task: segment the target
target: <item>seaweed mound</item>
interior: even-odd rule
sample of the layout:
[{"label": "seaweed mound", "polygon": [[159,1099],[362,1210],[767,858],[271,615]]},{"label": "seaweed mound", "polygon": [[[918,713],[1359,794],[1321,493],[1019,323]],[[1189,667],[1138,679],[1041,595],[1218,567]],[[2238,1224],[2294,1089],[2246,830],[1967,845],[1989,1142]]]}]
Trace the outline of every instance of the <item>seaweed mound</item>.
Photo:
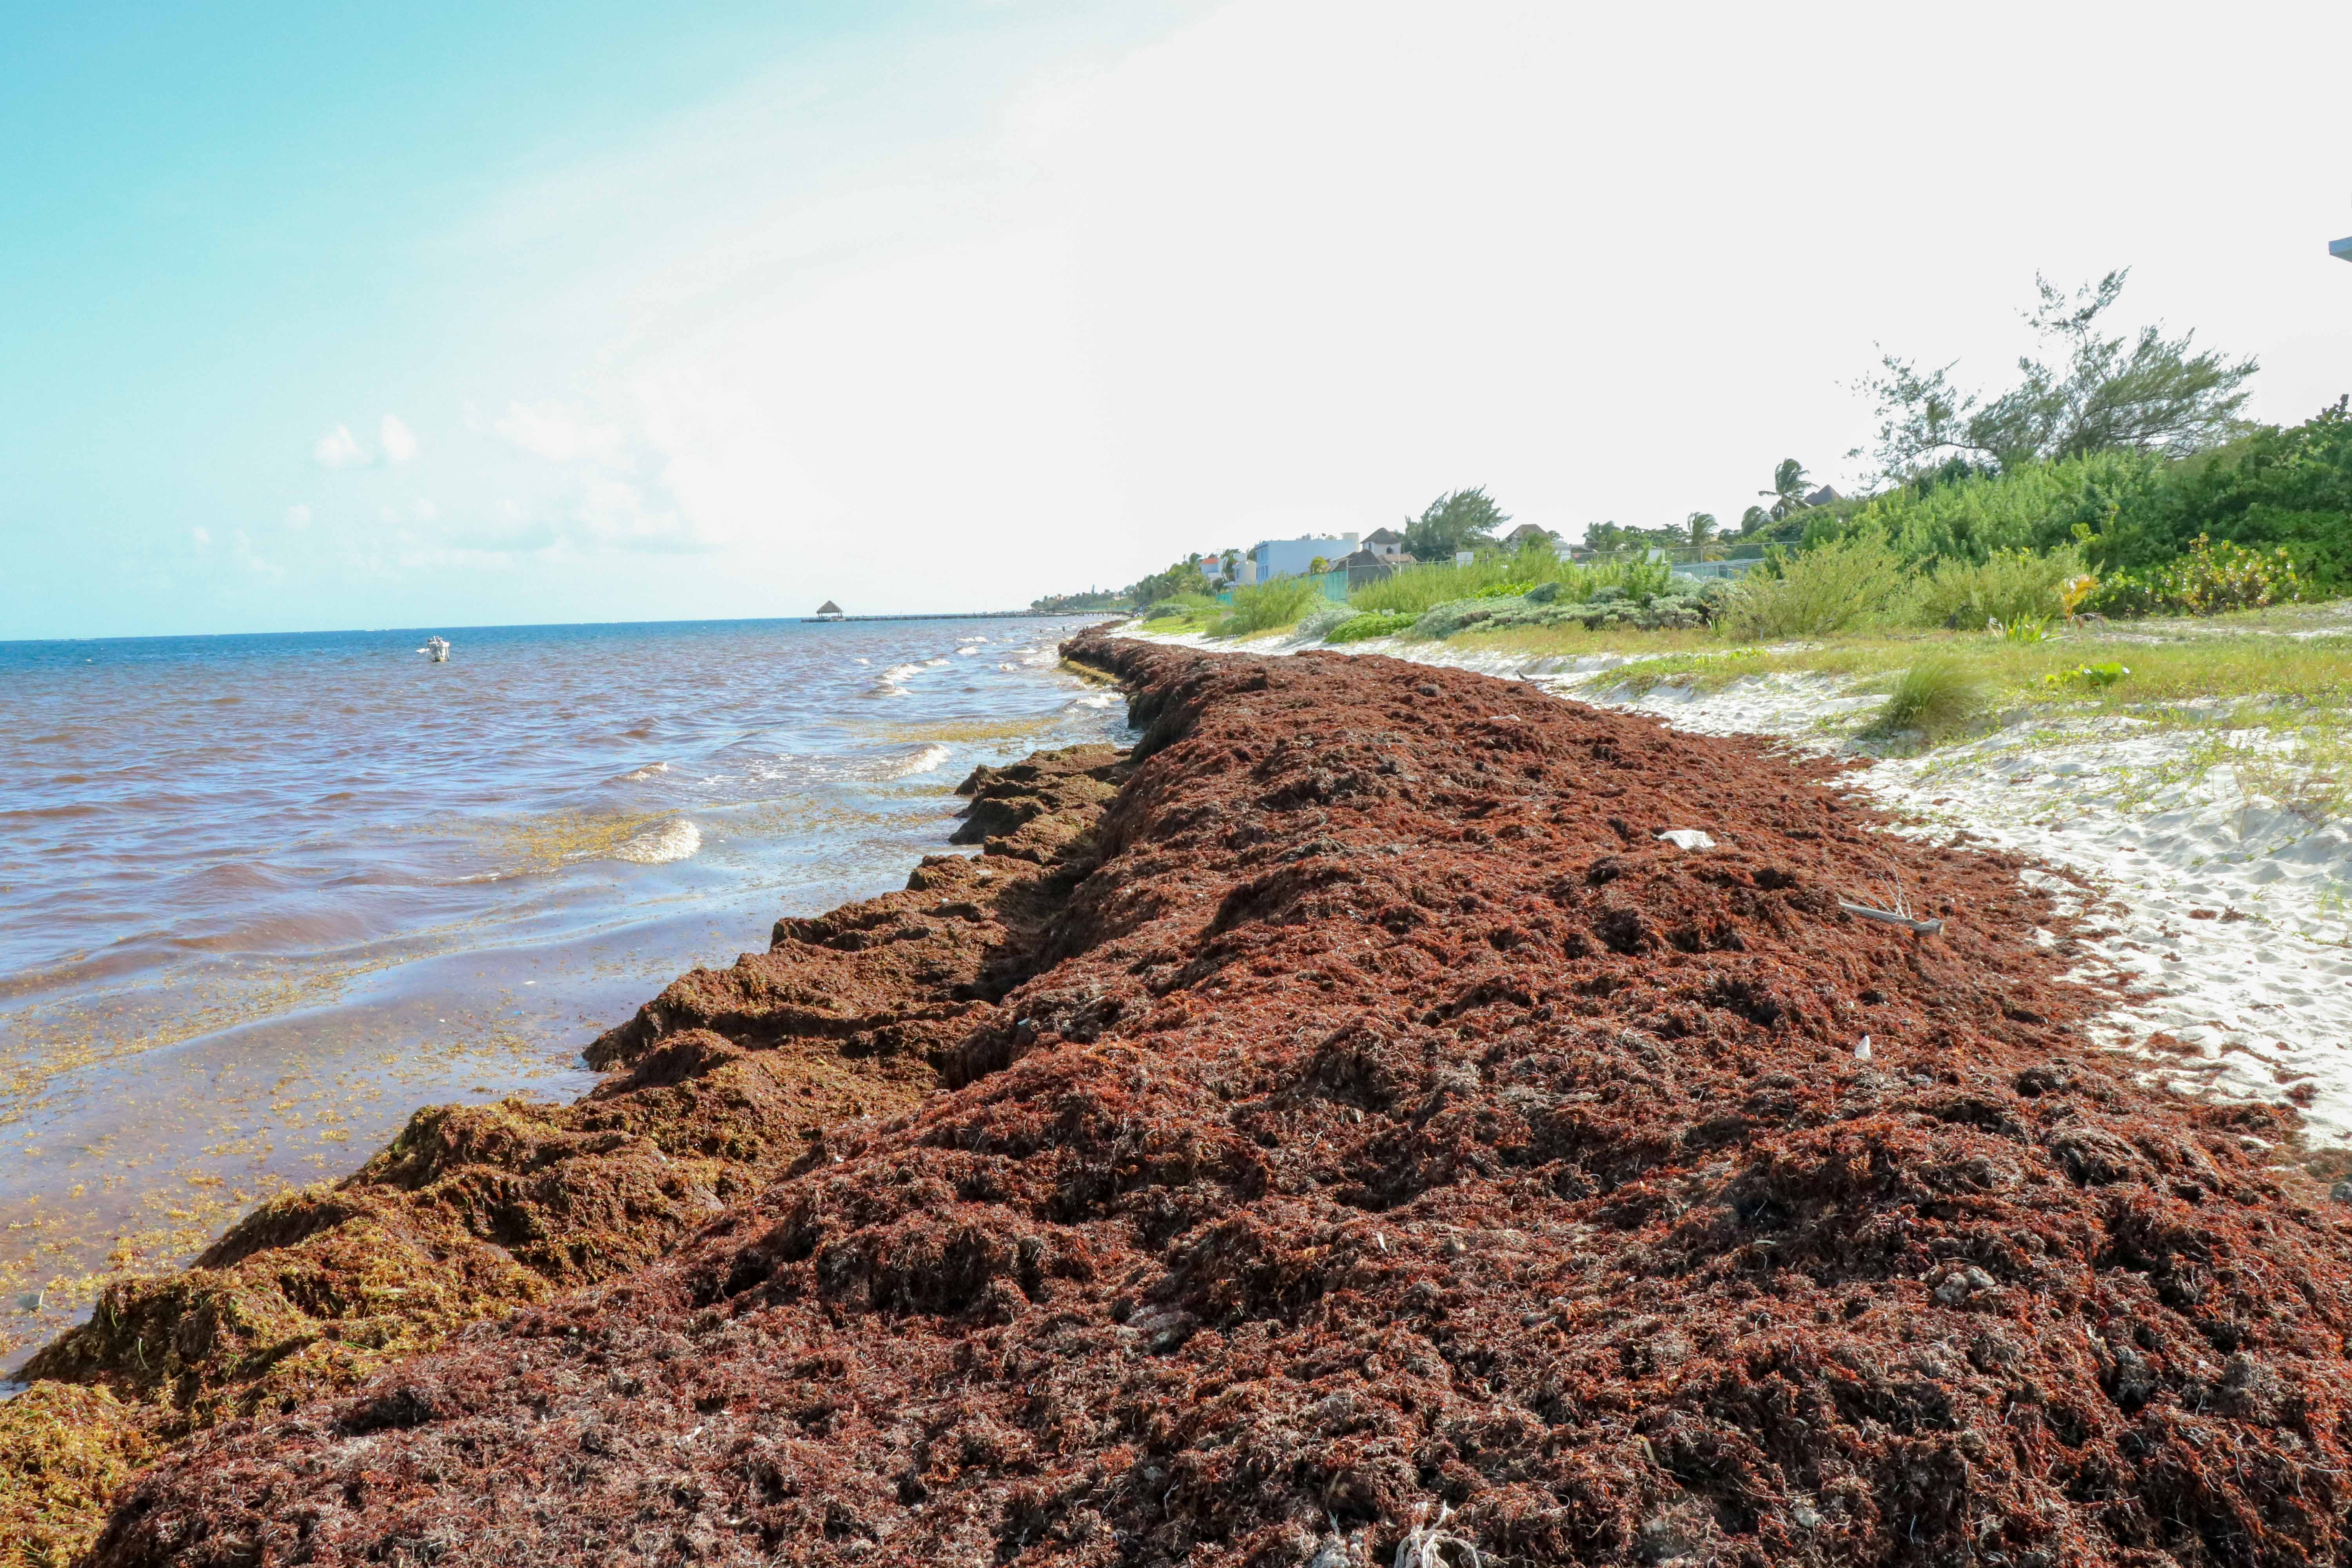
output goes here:
[{"label": "seaweed mound", "polygon": [[[129,1488],[95,1550],[99,1564],[613,1563],[1342,1564],[1409,1562],[2129,1563],[2329,1563],[2344,1556],[2352,1239],[2278,1154],[2291,1112],[2205,1109],[2143,1091],[2089,1048],[2049,912],[2002,858],[1881,835],[1818,773],[1750,742],[1689,737],[1493,680],[1367,658],[1225,658],[1085,637],[1067,650],[1133,681],[1139,760],[1024,942],[1024,974],[982,1013],[926,1026],[944,1089],[891,1117],[833,1129],[768,1184],[650,1264],[468,1330],[349,1394],[253,1415],[193,1437]],[[1940,935],[1854,921],[1838,900],[1896,877]],[[755,980],[695,982],[693,1016],[719,1027]],[[667,996],[638,1026],[650,1042],[677,1037]],[[1685,851],[1657,835],[1703,827],[1716,847]]]},{"label": "seaweed mound", "polygon": [[770,951],[683,976],[587,1052],[608,1078],[579,1103],[431,1107],[417,1112],[393,1143],[345,1181],[281,1195],[242,1220],[184,1271],[110,1284],[89,1321],[45,1348],[24,1370],[32,1390],[0,1406],[0,1564],[63,1563],[97,1532],[104,1501],[151,1449],[229,1417],[278,1410],[352,1386],[469,1324],[643,1267],[789,1169],[824,1162],[825,1139],[861,1119],[901,1112],[935,1089],[957,1047],[1024,969],[1037,932],[1085,868],[1086,837],[1123,765],[1118,752],[1099,745],[1054,752],[967,780],[988,858],[927,859],[905,891],[776,926]]}]

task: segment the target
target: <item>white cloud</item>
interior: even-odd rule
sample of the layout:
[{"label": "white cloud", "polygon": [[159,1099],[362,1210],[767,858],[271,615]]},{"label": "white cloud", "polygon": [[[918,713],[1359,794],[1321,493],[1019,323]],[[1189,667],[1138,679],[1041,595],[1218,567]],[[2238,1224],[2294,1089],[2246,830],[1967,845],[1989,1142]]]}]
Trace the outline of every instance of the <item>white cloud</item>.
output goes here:
[{"label": "white cloud", "polygon": [[520,450],[554,462],[569,462],[610,439],[610,430],[583,425],[557,406],[536,407],[519,402],[510,402],[506,413],[491,426],[495,433]]},{"label": "white cloud", "polygon": [[282,568],[257,554],[253,546],[252,539],[245,529],[233,530],[232,540],[235,557],[239,564],[256,574],[274,578],[282,577],[284,573]]},{"label": "white cloud", "polygon": [[285,515],[286,527],[299,531],[309,528],[313,520],[312,510],[308,504],[297,503],[288,507]]},{"label": "white cloud", "polygon": [[417,498],[413,504],[412,510],[415,516],[419,521],[433,521],[439,517],[439,509],[436,503],[428,498]]},{"label": "white cloud", "polygon": [[195,526],[189,530],[190,535],[196,548],[202,550],[209,547],[212,542],[212,535],[209,530],[202,526]]},{"label": "white cloud", "polygon": [[390,525],[401,521],[401,514],[395,507],[388,503],[384,503],[378,506],[378,514],[380,521]]},{"label": "white cloud", "polygon": [[[433,479],[454,521],[401,514],[437,551],[552,557],[544,576],[650,607],[661,552],[722,549],[698,594],[809,594],[911,609],[1019,603],[1042,591],[1129,580],[1186,552],[1276,534],[1393,525],[1445,489],[1484,482],[1518,520],[1577,535],[1588,521],[1669,522],[1699,507],[1731,521],[1785,456],[1843,485],[1836,455],[1870,434],[1849,384],[1874,363],[1874,341],[1991,379],[2015,352],[2013,313],[2039,266],[2063,281],[2136,260],[2131,303],[2270,363],[2263,387],[2283,386],[2280,322],[2305,334],[2306,380],[2264,413],[2301,418],[2350,363],[2338,274],[2311,237],[2352,229],[2322,215],[2327,48],[2275,60],[2250,33],[2186,45],[2190,26],[2116,32],[2099,14],[1991,0],[1995,11],[2074,42],[2021,56],[1982,28],[1955,37],[1942,16],[1811,2],[1791,10],[1597,8],[1475,0],[1436,8],[1399,0],[1180,0],[1152,15],[1182,19],[1139,48],[1051,22],[950,49],[897,40],[849,93],[801,62],[539,184],[499,192],[478,223],[438,242],[454,277],[525,258],[462,384],[464,427],[506,444],[470,475]],[[2069,89],[2066,61],[2092,58],[2180,94],[2228,62],[2275,82],[2232,140],[2184,121],[2139,124],[2147,153],[2101,184],[2020,190],[2001,224],[1954,225],[1904,139],[1855,134],[1852,115],[1773,113],[1763,82],[1910,76],[1918,102],[1975,106],[1979,166],[2030,165],[2050,144],[2106,134],[2113,107]],[[2247,223],[2225,237],[2165,220],[2171,181],[2242,188]],[[2296,151],[2237,168],[2248,142]]]},{"label": "white cloud", "polygon": [[412,460],[417,453],[417,440],[408,426],[394,415],[388,413],[383,416],[380,425],[380,437],[386,460],[393,464],[402,464]]},{"label": "white cloud", "polygon": [[339,424],[331,431],[318,438],[313,447],[313,459],[321,468],[337,468],[366,465],[371,458],[346,426]]}]

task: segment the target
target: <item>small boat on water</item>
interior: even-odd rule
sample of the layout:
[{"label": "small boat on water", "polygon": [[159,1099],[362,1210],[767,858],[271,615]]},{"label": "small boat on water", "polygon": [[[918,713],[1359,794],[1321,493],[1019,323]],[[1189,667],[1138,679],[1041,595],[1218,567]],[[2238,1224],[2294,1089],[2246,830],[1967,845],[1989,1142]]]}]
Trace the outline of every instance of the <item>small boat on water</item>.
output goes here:
[{"label": "small boat on water", "polygon": [[428,638],[425,646],[417,650],[433,662],[446,662],[449,657],[451,644],[445,638],[436,635]]}]

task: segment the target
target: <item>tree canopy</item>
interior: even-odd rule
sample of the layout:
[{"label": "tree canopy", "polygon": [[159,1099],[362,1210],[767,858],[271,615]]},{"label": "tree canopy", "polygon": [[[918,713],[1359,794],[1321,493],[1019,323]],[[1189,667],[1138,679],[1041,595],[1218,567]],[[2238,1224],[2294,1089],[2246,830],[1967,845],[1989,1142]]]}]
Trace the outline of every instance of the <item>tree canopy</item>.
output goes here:
[{"label": "tree canopy", "polygon": [[1404,531],[1407,551],[1423,562],[1449,561],[1459,551],[1494,543],[1500,528],[1511,520],[1480,487],[1453,491],[1432,501],[1417,519],[1408,520]]},{"label": "tree canopy", "polygon": [[1990,399],[1950,384],[1955,361],[1929,372],[1893,354],[1883,357],[1883,372],[1862,385],[1875,398],[1881,425],[1875,459],[1889,477],[1912,478],[1954,454],[1992,470],[2107,450],[2134,450],[2168,457],[2183,456],[2235,435],[2248,393],[2242,385],[2259,368],[2253,357],[2232,361],[2214,350],[2194,351],[2192,332],[2167,339],[2158,325],[2145,326],[2137,336],[2105,334],[2100,321],[2119,298],[2129,269],[2118,269],[2067,296],[2037,274],[2038,304],[2023,314],[2053,353],[2046,360],[2021,355],[2019,384]]}]

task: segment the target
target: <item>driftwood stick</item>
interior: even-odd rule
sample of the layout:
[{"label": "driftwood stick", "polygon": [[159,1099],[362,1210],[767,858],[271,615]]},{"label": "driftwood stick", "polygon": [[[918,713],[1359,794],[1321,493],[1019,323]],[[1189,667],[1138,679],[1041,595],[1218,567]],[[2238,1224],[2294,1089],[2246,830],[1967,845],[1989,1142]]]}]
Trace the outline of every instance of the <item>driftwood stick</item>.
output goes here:
[{"label": "driftwood stick", "polygon": [[1941,920],[1919,920],[1906,915],[1841,900],[1839,905],[1842,910],[1857,917],[1883,923],[1905,927],[1923,934],[1938,934],[1944,925]]}]

